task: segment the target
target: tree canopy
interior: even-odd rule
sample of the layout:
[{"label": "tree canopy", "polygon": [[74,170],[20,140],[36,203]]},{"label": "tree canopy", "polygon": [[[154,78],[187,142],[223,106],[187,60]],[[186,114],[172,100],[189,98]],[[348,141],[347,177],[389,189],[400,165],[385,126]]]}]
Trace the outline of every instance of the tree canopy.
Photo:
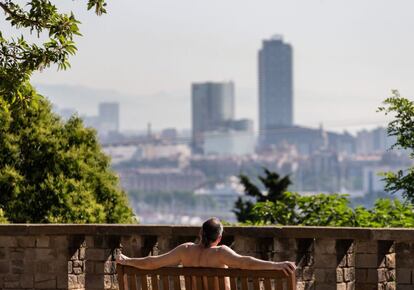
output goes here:
[{"label": "tree canopy", "polygon": [[[387,115],[390,114],[393,116],[393,120],[388,124],[387,131],[389,136],[396,136],[396,142],[391,148],[398,148],[408,150],[410,158],[414,160],[414,102],[401,96],[398,91],[394,90],[392,96],[386,99],[383,106],[379,108],[379,112],[383,112]],[[384,179],[386,182],[386,190],[393,193],[400,191],[405,198],[414,204],[414,167],[410,167],[410,168],[398,170],[397,172],[388,172],[384,174]]]},{"label": "tree canopy", "polygon": [[52,112],[50,103],[27,86],[26,95],[32,95],[32,102],[18,110],[7,110],[0,108],[0,206],[4,211],[4,216],[11,222],[24,223],[28,222],[41,223],[59,222],[64,223],[125,223],[132,222],[132,212],[128,205],[126,194],[118,187],[118,179],[110,168],[110,159],[103,154],[94,130],[84,127],[80,118],[74,116],[69,121],[64,122]]},{"label": "tree canopy", "polygon": [[266,192],[267,193],[263,193],[261,189],[250,181],[248,177],[244,175],[239,176],[240,181],[244,188],[247,198],[250,198],[250,200],[242,199],[244,198],[239,197],[235,204],[233,212],[234,212],[239,222],[245,222],[254,218],[252,215],[254,204],[256,202],[276,201],[283,197],[283,193],[288,189],[288,187],[291,183],[289,176],[281,178],[278,173],[269,170],[264,168],[265,175],[258,177],[261,182],[265,188]]},{"label": "tree canopy", "polygon": [[[0,96],[9,103],[13,103],[17,101],[28,101],[31,96],[27,94],[25,87],[33,71],[41,70],[53,64],[57,65],[59,69],[65,69],[69,67],[69,56],[75,54],[76,50],[74,39],[75,35],[80,35],[79,26],[79,22],[72,13],[61,13],[53,2],[46,0],[30,0],[24,5],[12,0],[0,0],[0,8],[4,11],[7,22],[17,30],[21,29],[26,30],[38,37],[38,40],[33,43],[28,42],[24,36],[7,38],[0,30]],[[106,12],[105,7],[106,5],[105,0],[88,0],[87,5],[87,10],[94,9],[95,13],[99,15]],[[39,43],[41,39],[45,39],[43,43]]]}]

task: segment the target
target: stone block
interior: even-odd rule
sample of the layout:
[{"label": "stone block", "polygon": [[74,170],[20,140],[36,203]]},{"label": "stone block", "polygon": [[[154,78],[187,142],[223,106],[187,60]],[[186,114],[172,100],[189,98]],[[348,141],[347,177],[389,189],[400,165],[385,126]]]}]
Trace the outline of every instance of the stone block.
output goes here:
[{"label": "stone block", "polygon": [[0,236],[0,248],[3,247],[17,247],[17,242],[16,237],[12,236]]},{"label": "stone block", "polygon": [[73,273],[73,262],[72,261],[68,261],[68,267],[67,265],[68,269],[68,273],[71,274]]},{"label": "stone block", "polygon": [[349,290],[353,290],[357,289],[355,287],[355,281],[349,281],[351,282],[347,282],[346,285],[346,289]]},{"label": "stone block", "polygon": [[376,268],[378,263],[378,258],[377,254],[357,254],[355,264],[357,268]]},{"label": "stone block", "polygon": [[21,275],[17,274],[10,274],[5,276],[4,277],[4,283],[3,285],[5,289],[10,288],[19,288],[21,287],[20,282]]},{"label": "stone block", "polygon": [[356,243],[355,252],[358,254],[376,254],[378,251],[378,243],[377,241],[363,240],[357,240]]},{"label": "stone block", "polygon": [[396,266],[395,258],[395,254],[394,253],[392,254],[387,254],[385,257],[385,266],[388,268],[395,268]]},{"label": "stone block", "polygon": [[31,261],[36,260],[36,253],[34,248],[27,248],[25,249],[24,250],[24,257],[26,261],[31,260]]},{"label": "stone block", "polygon": [[86,250],[86,258],[87,260],[100,261],[104,261],[108,259],[107,251],[104,249],[97,249],[91,248]]},{"label": "stone block", "polygon": [[315,244],[315,254],[335,254],[336,256],[336,240],[330,239],[316,239]]},{"label": "stone block", "polygon": [[338,282],[342,282],[346,281],[344,279],[344,273],[342,268],[337,268],[336,271],[336,281]]},{"label": "stone block", "polygon": [[0,260],[5,259],[6,259],[7,255],[7,251],[8,252],[5,248],[0,248]]},{"label": "stone block", "polygon": [[366,282],[371,283],[377,283],[378,281],[378,273],[377,269],[367,269],[367,275]]},{"label": "stone block", "polygon": [[85,285],[87,289],[91,289],[95,288],[98,289],[102,289],[104,285],[104,275],[92,274],[88,274],[86,278]]},{"label": "stone block", "polygon": [[334,284],[328,284],[320,282],[315,282],[315,288],[313,289],[318,290],[333,290],[337,289],[336,287],[336,283]]},{"label": "stone block", "polygon": [[79,288],[78,277],[77,275],[69,274],[68,276],[67,274],[68,280],[68,289],[74,289]]},{"label": "stone block", "polygon": [[315,277],[315,281],[319,283],[325,283],[323,284],[332,283],[336,283],[336,270],[334,269],[315,269],[314,271]]},{"label": "stone block", "polygon": [[34,286],[34,276],[31,274],[25,274],[21,275],[19,279],[20,279],[21,287],[24,288],[33,288]]},{"label": "stone block", "polygon": [[79,247],[79,260],[84,260],[86,257],[86,249],[85,247],[81,247],[80,249]]},{"label": "stone block", "polygon": [[409,268],[397,268],[396,271],[396,277],[399,285],[400,284],[410,284],[413,282],[412,279],[412,270]]},{"label": "stone block", "polygon": [[36,273],[50,273],[51,271],[51,262],[49,261],[36,261]]},{"label": "stone block", "polygon": [[34,280],[35,288],[53,289],[56,288],[57,284],[57,280],[55,275],[51,274],[46,274],[38,273],[34,276]]},{"label": "stone block", "polygon": [[304,267],[302,270],[302,276],[303,280],[314,280],[315,276],[314,278],[314,269],[311,267]]},{"label": "stone block", "polygon": [[111,289],[113,285],[112,280],[113,280],[111,275],[104,275],[104,289]]},{"label": "stone block", "polygon": [[36,260],[41,261],[54,261],[56,257],[56,251],[51,249],[46,248],[46,249],[41,248],[37,248],[33,250],[35,254]]},{"label": "stone block", "polygon": [[17,246],[23,248],[28,248],[35,247],[35,237],[33,236],[20,236],[16,238],[17,240]]},{"label": "stone block", "polygon": [[45,248],[49,247],[50,241],[50,237],[48,236],[38,236],[37,238],[36,236],[35,243],[35,247],[44,248]]},{"label": "stone block", "polygon": [[394,282],[387,282],[384,286],[384,290],[396,290],[396,283]]},{"label": "stone block", "polygon": [[356,281],[360,282],[362,283],[367,282],[367,269],[357,269],[359,268],[355,269],[355,275]]},{"label": "stone block", "polygon": [[[69,246],[69,240],[68,236],[64,235],[65,236],[59,235],[55,235],[57,236],[50,236],[49,239],[49,247],[55,249],[67,249]],[[46,242],[45,240],[44,242]]]},{"label": "stone block", "polygon": [[7,261],[0,261],[0,274],[8,274],[10,270],[10,265],[9,261],[5,260]]},{"label": "stone block", "polygon": [[331,268],[335,269],[337,266],[337,259],[336,255],[332,254],[319,254],[315,253],[315,258],[314,267],[317,268]]},{"label": "stone block", "polygon": [[12,260],[20,260],[25,258],[25,250],[22,248],[11,248],[9,251],[9,259]]},{"label": "stone block", "polygon": [[345,268],[343,269],[344,275],[344,281],[347,282],[351,282],[355,280],[355,269],[353,268]]},{"label": "stone block", "polygon": [[347,266],[350,267],[355,267],[355,254],[349,254],[346,256],[347,262]]},{"label": "stone block", "polygon": [[347,284],[344,282],[340,283],[338,283],[336,289],[337,290],[347,290]]},{"label": "stone block", "polygon": [[60,273],[56,276],[57,280],[57,288],[62,289],[68,288],[68,275],[64,273]]}]

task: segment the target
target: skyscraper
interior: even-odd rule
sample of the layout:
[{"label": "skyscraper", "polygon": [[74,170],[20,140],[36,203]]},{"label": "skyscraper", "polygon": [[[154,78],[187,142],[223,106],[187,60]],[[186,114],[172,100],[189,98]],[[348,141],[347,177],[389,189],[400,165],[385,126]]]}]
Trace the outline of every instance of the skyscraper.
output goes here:
[{"label": "skyscraper", "polygon": [[276,143],[275,133],[279,129],[293,126],[293,78],[292,55],[292,48],[290,44],[283,42],[282,36],[275,36],[268,40],[264,40],[258,55],[259,105],[259,134],[260,146],[267,146]]},{"label": "skyscraper", "polygon": [[225,126],[226,122],[234,119],[234,86],[233,82],[208,82],[204,83],[196,83],[192,84],[192,132],[193,150],[198,153],[202,152],[202,147],[204,136],[204,132],[219,130]]}]

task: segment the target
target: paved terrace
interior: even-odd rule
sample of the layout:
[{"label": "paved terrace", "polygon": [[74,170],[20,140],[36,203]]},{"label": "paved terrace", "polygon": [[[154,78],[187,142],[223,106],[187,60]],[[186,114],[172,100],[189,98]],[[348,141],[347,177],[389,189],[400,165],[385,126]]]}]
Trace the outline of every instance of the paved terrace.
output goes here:
[{"label": "paved terrace", "polygon": [[[180,226],[107,225],[0,225],[0,289],[117,289],[114,256],[121,248],[125,254],[137,257],[162,253],[185,241],[194,241],[198,233],[198,227]],[[346,290],[387,289],[414,290],[414,230],[402,229],[375,229],[312,227],[225,227],[223,242],[240,253],[277,261],[294,260],[298,265],[297,273],[298,289],[330,290],[337,289]]]}]

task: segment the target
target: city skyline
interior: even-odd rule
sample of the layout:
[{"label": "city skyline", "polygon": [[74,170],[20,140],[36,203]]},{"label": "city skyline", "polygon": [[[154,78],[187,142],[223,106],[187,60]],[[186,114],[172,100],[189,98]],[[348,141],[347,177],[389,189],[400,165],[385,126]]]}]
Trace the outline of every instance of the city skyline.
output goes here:
[{"label": "city skyline", "polygon": [[[392,3],[381,1],[292,1],[288,3],[277,1],[265,1],[258,3],[241,3],[233,1],[213,1],[207,4],[182,1],[173,5],[155,1],[147,4],[124,1],[109,3],[109,14],[97,19],[82,11],[78,15],[83,24],[81,28],[85,37],[79,39],[79,54],[71,59],[72,70],[56,73],[54,68],[35,74],[33,80],[39,84],[53,85],[66,84],[77,87],[83,86],[93,89],[118,91],[129,103],[122,113],[121,129],[131,129],[132,125],[144,128],[150,120],[158,128],[174,126],[180,128],[189,127],[190,111],[189,104],[184,102],[190,96],[189,84],[194,81],[213,81],[232,80],[237,84],[241,112],[238,116],[252,117],[257,125],[256,54],[262,40],[276,33],[284,34],[286,40],[295,45],[295,118],[298,124],[310,124],[315,127],[322,123],[329,129],[339,129],[360,124],[384,124],[384,118],[374,111],[393,88],[398,88],[404,96],[413,96],[414,90],[410,77],[414,74],[412,51],[414,47],[414,41],[406,36],[414,21],[407,12],[413,9],[414,4],[408,1],[397,1]],[[155,107],[154,102],[163,102],[169,108],[176,102],[181,102],[179,116],[173,119],[160,117],[151,120],[149,112]],[[68,2],[61,5],[78,12],[80,4]],[[231,21],[227,18],[229,9],[237,5],[238,9]],[[118,43],[123,43],[123,54],[116,54]],[[130,15],[135,10],[140,11],[136,18]],[[169,116],[165,109],[160,115]],[[214,23],[207,21],[214,16]],[[162,13],[150,13],[159,9]],[[108,34],[112,37],[112,41],[108,42]]]}]

